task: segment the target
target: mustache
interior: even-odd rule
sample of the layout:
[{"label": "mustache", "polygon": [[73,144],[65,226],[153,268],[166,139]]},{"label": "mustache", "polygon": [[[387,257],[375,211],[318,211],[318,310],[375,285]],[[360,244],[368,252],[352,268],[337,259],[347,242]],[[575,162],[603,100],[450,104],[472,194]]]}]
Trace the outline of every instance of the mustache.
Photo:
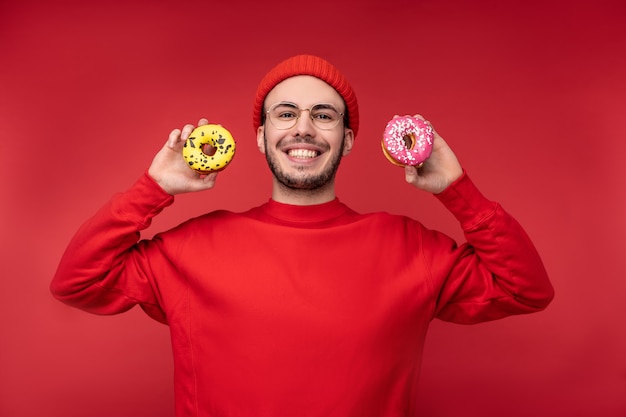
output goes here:
[{"label": "mustache", "polygon": [[[291,146],[301,144],[307,144],[325,150],[329,150],[330,146],[325,142],[316,140],[312,137],[307,135],[308,136],[297,136],[289,138],[284,138],[277,144],[277,148],[280,149]],[[264,142],[267,144],[267,141]]]}]

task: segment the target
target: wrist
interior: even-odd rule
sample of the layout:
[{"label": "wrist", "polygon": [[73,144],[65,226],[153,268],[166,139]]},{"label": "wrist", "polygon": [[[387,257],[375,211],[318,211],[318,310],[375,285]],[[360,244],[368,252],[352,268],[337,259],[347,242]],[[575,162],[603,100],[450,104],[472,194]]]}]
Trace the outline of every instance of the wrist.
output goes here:
[{"label": "wrist", "polygon": [[150,179],[152,183],[158,186],[164,193],[169,195],[172,196],[176,194],[174,191],[169,188],[166,184],[158,175],[154,175],[152,171],[149,168],[145,173],[146,176]]}]

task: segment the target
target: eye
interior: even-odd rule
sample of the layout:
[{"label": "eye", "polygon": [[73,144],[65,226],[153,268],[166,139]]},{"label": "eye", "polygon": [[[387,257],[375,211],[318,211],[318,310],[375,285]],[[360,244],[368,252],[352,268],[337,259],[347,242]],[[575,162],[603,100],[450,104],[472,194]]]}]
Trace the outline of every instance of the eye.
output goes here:
[{"label": "eye", "polygon": [[299,111],[298,111],[297,107],[287,104],[279,104],[274,107],[271,111],[271,116],[276,119],[282,120],[286,120],[297,119]]},{"label": "eye", "polygon": [[314,118],[321,120],[331,120],[333,119],[332,115],[325,112],[315,112],[313,115]]},{"label": "eye", "polygon": [[312,118],[321,122],[326,123],[333,122],[339,118],[339,113],[332,108],[328,107],[320,107],[311,109],[311,114]]},{"label": "eye", "polygon": [[277,118],[284,119],[288,119],[297,118],[297,115],[295,111],[291,110],[280,110],[282,111],[277,111],[276,116]]}]

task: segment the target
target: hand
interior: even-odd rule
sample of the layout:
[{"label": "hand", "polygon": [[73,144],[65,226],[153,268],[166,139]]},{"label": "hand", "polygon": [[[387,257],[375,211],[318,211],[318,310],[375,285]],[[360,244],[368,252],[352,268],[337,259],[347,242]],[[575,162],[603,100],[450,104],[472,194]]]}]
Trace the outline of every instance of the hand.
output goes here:
[{"label": "hand", "polygon": [[[190,124],[186,124],[182,130],[176,128],[171,132],[167,141],[163,147],[155,156],[148,170],[148,174],[168,193],[172,195],[188,192],[192,192],[205,190],[213,188],[215,184],[217,173],[212,173],[205,175],[199,173],[189,168],[182,155],[183,145],[195,127]],[[200,119],[197,126],[209,124],[207,119]]]},{"label": "hand", "polygon": [[[418,168],[411,166],[405,167],[405,178],[407,182],[422,190],[436,194],[443,192],[446,188],[463,174],[463,170],[454,153],[444,140],[433,128],[434,136],[433,148],[431,156],[425,161],[422,167]],[[425,120],[421,115],[415,115],[415,117]],[[429,125],[431,123],[426,121]]]}]

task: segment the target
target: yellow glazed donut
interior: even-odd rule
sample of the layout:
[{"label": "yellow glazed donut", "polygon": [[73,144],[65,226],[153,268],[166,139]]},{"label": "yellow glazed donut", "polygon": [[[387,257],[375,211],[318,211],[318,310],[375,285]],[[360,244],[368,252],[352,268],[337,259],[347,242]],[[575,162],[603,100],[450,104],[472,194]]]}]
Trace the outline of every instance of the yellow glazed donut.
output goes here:
[{"label": "yellow glazed donut", "polygon": [[183,156],[191,169],[201,173],[209,173],[223,170],[230,163],[234,156],[236,148],[235,142],[230,132],[220,125],[212,124],[198,126],[198,127],[192,131],[183,148]]}]

